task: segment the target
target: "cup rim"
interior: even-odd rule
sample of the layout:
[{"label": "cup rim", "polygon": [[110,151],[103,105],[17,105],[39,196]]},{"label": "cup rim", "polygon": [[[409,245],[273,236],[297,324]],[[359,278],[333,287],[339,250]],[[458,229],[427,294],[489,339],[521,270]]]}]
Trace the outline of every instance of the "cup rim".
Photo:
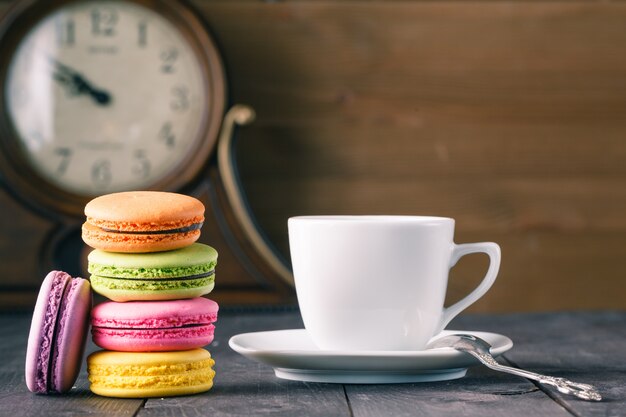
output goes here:
[{"label": "cup rim", "polygon": [[454,219],[449,217],[412,215],[301,215],[288,218],[288,222],[299,222],[303,221],[308,222],[332,222],[336,223],[338,222],[346,224],[349,223],[401,223],[424,224],[440,224],[454,222]]}]

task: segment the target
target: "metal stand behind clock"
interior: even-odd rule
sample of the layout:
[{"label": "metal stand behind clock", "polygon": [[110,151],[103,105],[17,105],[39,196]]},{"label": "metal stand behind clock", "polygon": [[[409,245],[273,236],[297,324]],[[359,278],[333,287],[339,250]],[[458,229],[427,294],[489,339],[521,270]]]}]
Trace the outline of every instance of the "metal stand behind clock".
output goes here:
[{"label": "metal stand behind clock", "polygon": [[234,156],[233,131],[235,125],[246,125],[254,120],[255,114],[252,108],[244,105],[235,105],[226,113],[218,141],[217,150],[217,163],[211,177],[215,186],[215,202],[211,206],[221,210],[224,216],[222,222],[222,230],[225,235],[231,234],[230,247],[244,263],[241,265],[248,265],[248,272],[256,277],[258,283],[267,291],[269,283],[278,298],[274,299],[270,292],[266,294],[267,301],[294,301],[294,295],[292,290],[294,283],[292,273],[285,262],[262,234],[255,222],[247,204],[236,173]]}]

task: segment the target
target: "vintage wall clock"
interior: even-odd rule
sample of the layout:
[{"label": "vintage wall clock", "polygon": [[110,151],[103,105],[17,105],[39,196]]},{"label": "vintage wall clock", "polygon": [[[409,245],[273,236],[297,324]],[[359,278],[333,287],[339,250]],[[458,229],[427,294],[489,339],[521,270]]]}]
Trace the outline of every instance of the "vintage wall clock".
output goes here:
[{"label": "vintage wall clock", "polygon": [[82,211],[85,199],[95,195],[128,189],[176,189],[196,175],[215,145],[226,100],[224,73],[216,46],[193,14],[176,2],[140,1],[37,1],[23,2],[7,18],[6,28],[2,36],[2,85],[4,109],[2,113],[3,149],[3,173],[21,195],[46,208],[71,214]]},{"label": "vintage wall clock", "polygon": [[[16,2],[0,22],[0,90],[2,94],[0,117],[0,174],[5,185],[18,200],[60,223],[75,223],[81,217],[84,204],[95,195],[131,189],[154,189],[193,192],[202,182],[210,182],[212,201],[207,201],[230,248],[248,265],[242,273],[263,276],[282,287],[290,287],[290,273],[255,226],[244,202],[232,163],[232,127],[251,120],[253,113],[245,107],[235,107],[227,118],[227,85],[220,52],[202,20],[183,2],[162,0],[25,0]],[[250,271],[250,264],[261,264],[260,272]],[[220,139],[221,155],[219,165],[215,155]]]}]

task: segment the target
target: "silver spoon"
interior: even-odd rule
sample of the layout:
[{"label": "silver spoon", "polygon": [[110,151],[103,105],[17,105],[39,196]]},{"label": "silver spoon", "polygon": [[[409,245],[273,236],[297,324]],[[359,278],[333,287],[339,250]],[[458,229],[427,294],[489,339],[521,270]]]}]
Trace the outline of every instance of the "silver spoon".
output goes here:
[{"label": "silver spoon", "polygon": [[429,342],[427,349],[433,349],[449,347],[461,351],[466,352],[477,358],[482,363],[493,370],[505,372],[537,381],[542,384],[549,385],[556,387],[561,393],[574,395],[582,399],[587,400],[600,401],[602,398],[598,391],[591,385],[573,382],[563,378],[542,375],[528,371],[499,364],[490,353],[491,344],[482,339],[473,335],[461,334],[456,334],[445,336]]}]

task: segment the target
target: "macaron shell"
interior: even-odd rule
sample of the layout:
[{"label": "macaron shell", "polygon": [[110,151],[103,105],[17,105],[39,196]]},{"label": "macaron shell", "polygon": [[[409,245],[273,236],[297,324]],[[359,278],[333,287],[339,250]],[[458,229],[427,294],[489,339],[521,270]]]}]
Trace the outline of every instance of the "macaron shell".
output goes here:
[{"label": "macaron shell", "polygon": [[[101,396],[117,398],[149,398],[168,397],[192,395],[202,393],[210,390],[213,386],[213,379],[205,377],[205,371],[197,375],[189,374],[187,378],[193,381],[187,385],[179,386],[171,385],[173,386],[151,388],[147,387],[141,388],[122,386],[118,388],[105,386],[99,383],[92,384],[90,388],[93,393]],[[154,377],[148,377],[142,378],[138,377],[133,380],[133,385],[150,385]],[[211,371],[213,375],[216,373]]]},{"label": "macaron shell", "polygon": [[163,329],[213,323],[217,320],[219,305],[211,299],[199,297],[191,299],[157,302],[146,302],[140,301],[124,303],[104,302],[94,307],[91,313],[91,322],[94,327],[103,327],[117,329]]},{"label": "macaron shell", "polygon": [[139,280],[110,278],[91,275],[91,284],[94,291],[106,297],[111,300],[119,302],[136,301],[146,301],[169,300],[183,299],[199,297],[210,293],[214,287],[214,274],[210,276],[202,278],[185,280],[181,279],[165,280]]},{"label": "macaron shell", "polygon": [[25,375],[27,387],[31,392],[40,393],[48,393],[48,371],[49,363],[54,345],[54,332],[64,290],[71,277],[62,271],[51,271],[44,279],[41,285],[31,322],[25,364]]},{"label": "macaron shell", "polygon": [[203,204],[195,198],[181,194],[155,191],[130,191],[104,195],[91,200],[85,207],[84,211],[89,223],[97,226],[120,231],[146,231],[175,229],[203,222],[205,209]]},{"label": "macaron shell", "polygon": [[81,278],[73,278],[69,284],[58,320],[56,334],[56,346],[52,360],[51,367],[52,373],[51,390],[57,392],[64,392],[69,391],[76,380],[81,367],[89,325],[89,318],[92,302],[92,298],[89,281]]},{"label": "macaron shell", "polygon": [[81,367],[88,326],[88,319],[91,306],[91,295],[89,282],[81,278],[74,278],[62,271],[51,271],[44,280],[40,289],[31,324],[26,359],[25,373],[27,386],[31,391],[36,393],[63,392],[70,390],[76,379]]},{"label": "macaron shell", "polygon": [[100,250],[92,250],[88,256],[88,269],[91,274],[107,277],[136,279],[149,278],[167,278],[195,276],[213,271],[217,264],[218,254],[216,250],[210,246],[198,242],[184,248],[170,251],[154,253],[118,253]]},{"label": "macaron shell", "polygon": [[129,398],[161,397],[193,394],[209,390],[212,386],[215,373],[212,367],[214,363],[209,352],[203,349],[194,349],[185,351],[171,352],[128,352],[100,351],[92,354],[87,358],[89,378],[91,384],[90,388],[94,393],[104,396]]},{"label": "macaron shell", "polygon": [[88,246],[105,251],[131,253],[162,252],[182,248],[190,245],[197,241],[201,234],[200,230],[195,230],[181,233],[165,234],[128,234],[105,231],[85,222],[82,226],[82,239]]}]

